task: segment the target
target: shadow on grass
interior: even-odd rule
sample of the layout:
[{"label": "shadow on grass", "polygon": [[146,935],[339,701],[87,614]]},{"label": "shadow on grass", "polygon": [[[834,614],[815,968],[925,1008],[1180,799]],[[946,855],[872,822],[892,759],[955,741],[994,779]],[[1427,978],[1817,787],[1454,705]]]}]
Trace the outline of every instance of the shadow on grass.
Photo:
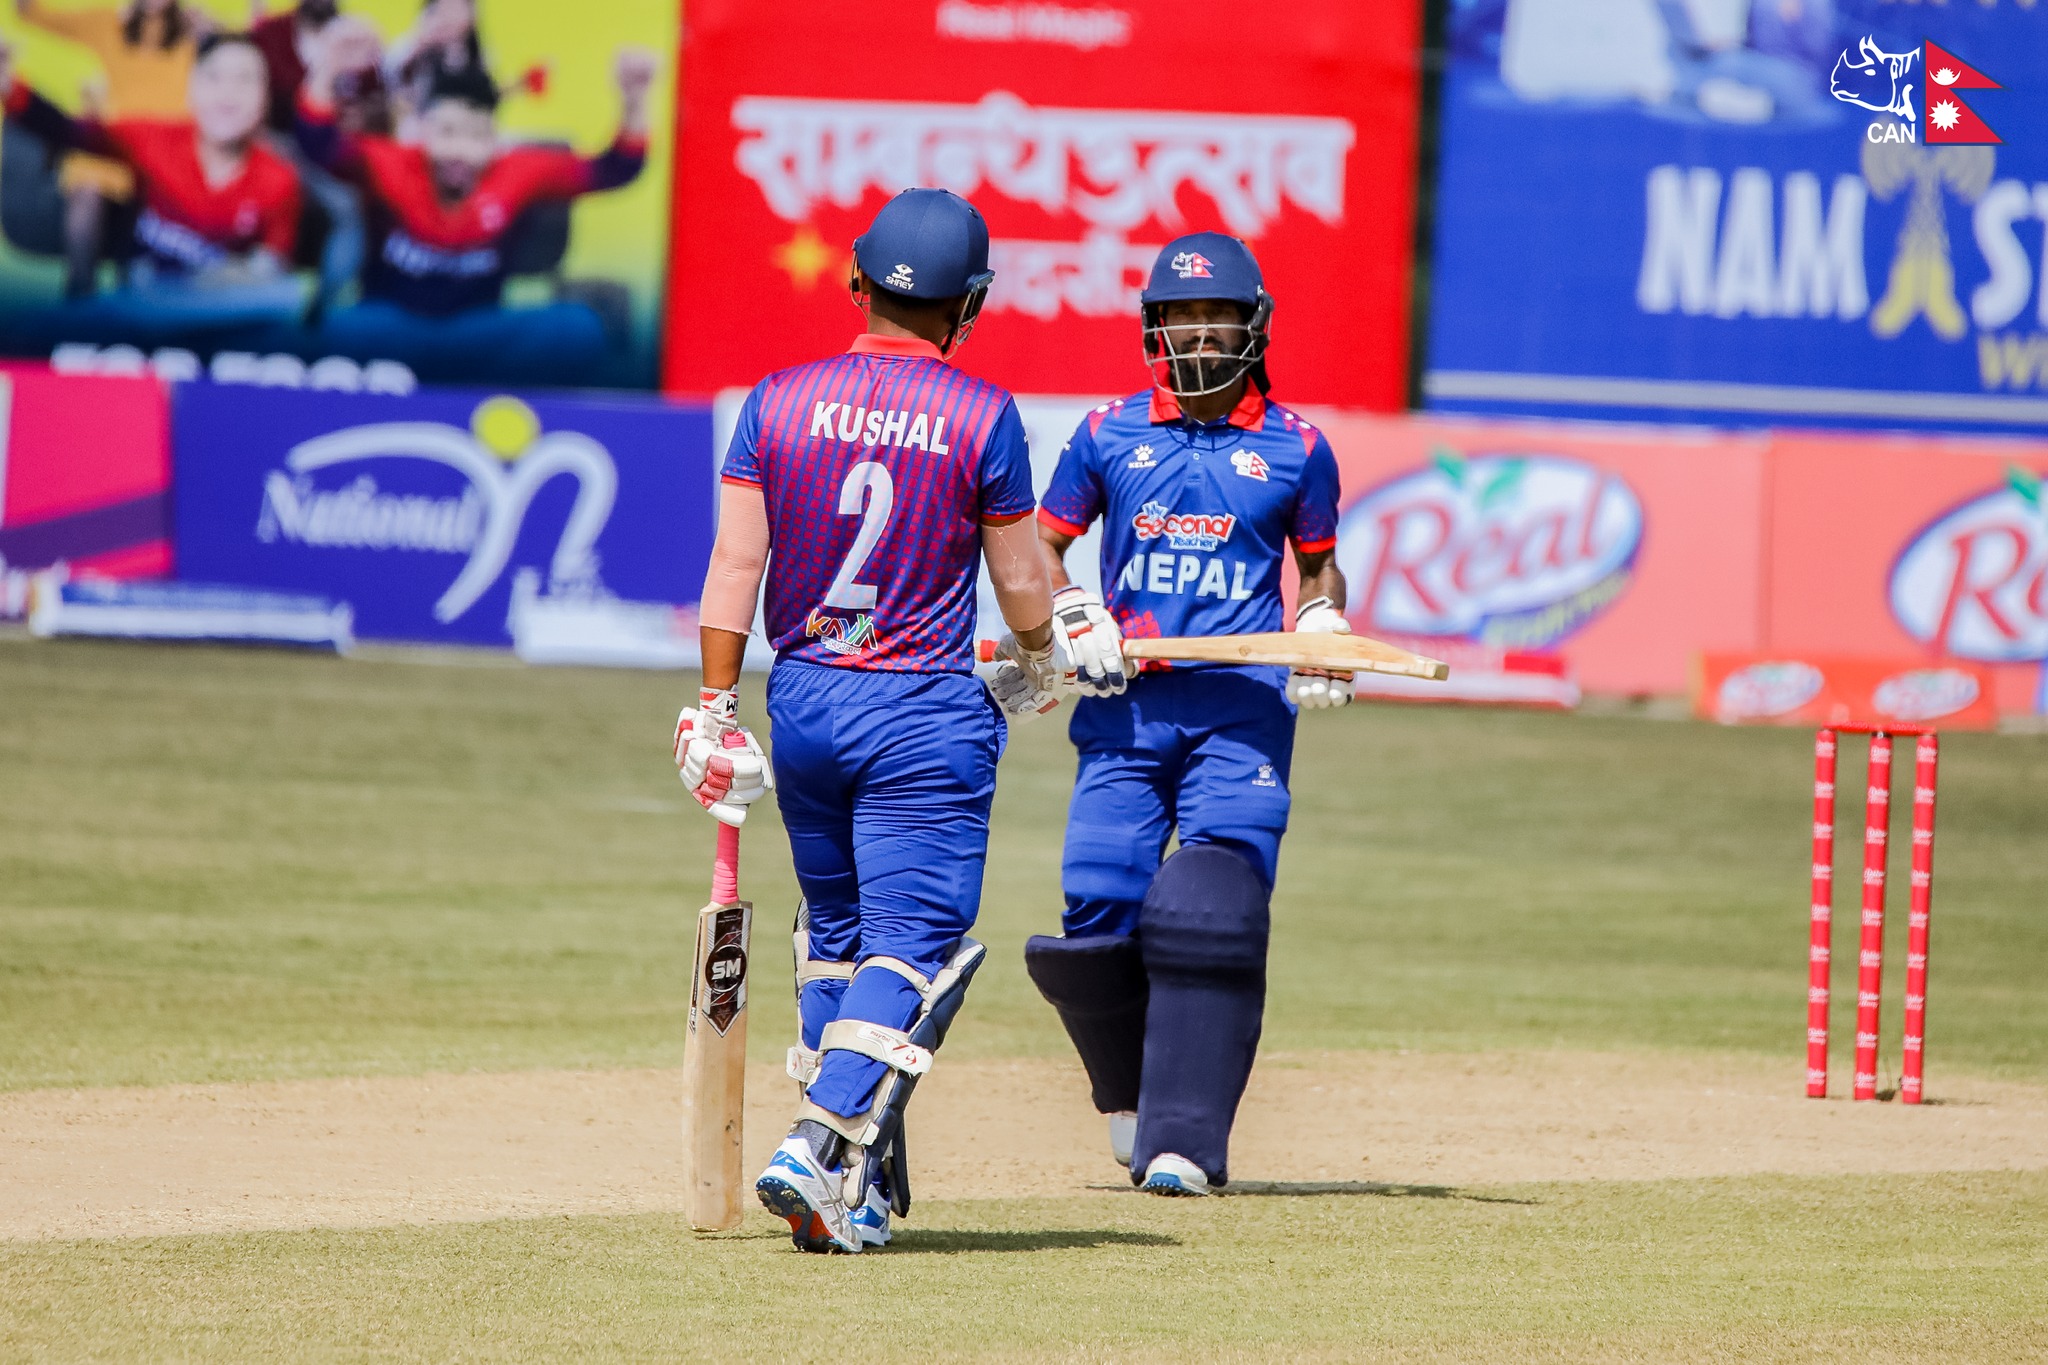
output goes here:
[{"label": "shadow on grass", "polygon": [[1116,1229],[969,1230],[922,1229],[897,1231],[886,1253],[1029,1252],[1114,1246],[1172,1247],[1182,1245],[1177,1238],[1157,1233]]},{"label": "shadow on grass", "polygon": [[1417,1185],[1367,1181],[1319,1181],[1285,1182],[1237,1181],[1215,1192],[1221,1197],[1372,1196],[1394,1198],[1452,1199],[1474,1202],[1520,1205],[1536,1205],[1538,1200],[1469,1192],[1456,1187],[1437,1185]]},{"label": "shadow on grass", "polygon": [[[1540,1204],[1539,1200],[1475,1193],[1454,1186],[1405,1184],[1367,1181],[1314,1181],[1292,1182],[1239,1180],[1212,1192],[1213,1197],[1284,1197],[1371,1196],[1393,1198],[1449,1199],[1474,1202],[1530,1206]],[[1137,1194],[1144,1193],[1136,1187],[1114,1184],[1096,1184],[1085,1187],[1091,1191]]]}]

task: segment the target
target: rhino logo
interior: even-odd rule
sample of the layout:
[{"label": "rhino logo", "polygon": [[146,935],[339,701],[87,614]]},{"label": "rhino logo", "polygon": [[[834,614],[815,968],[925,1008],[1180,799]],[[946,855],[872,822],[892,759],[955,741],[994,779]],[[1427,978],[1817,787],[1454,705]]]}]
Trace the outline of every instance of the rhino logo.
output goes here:
[{"label": "rhino logo", "polygon": [[1911,123],[1917,118],[1912,102],[1913,84],[1906,79],[1920,53],[1916,48],[1895,55],[1879,49],[1872,36],[1866,36],[1858,42],[1859,60],[1852,61],[1850,52],[1841,53],[1830,77],[1830,92],[1836,99],[1874,112],[1892,114]]}]

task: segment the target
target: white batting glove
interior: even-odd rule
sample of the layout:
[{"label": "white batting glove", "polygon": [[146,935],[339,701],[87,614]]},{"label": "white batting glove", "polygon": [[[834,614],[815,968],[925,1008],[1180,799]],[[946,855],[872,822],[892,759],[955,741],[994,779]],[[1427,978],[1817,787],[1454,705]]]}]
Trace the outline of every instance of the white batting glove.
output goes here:
[{"label": "white batting glove", "polygon": [[998,668],[989,683],[992,694],[1014,723],[1027,722],[1055,710],[1074,668],[1056,629],[1047,646],[1041,650],[1025,649],[1012,633],[1004,635],[995,652]]},{"label": "white batting glove", "polygon": [[1123,635],[1117,623],[1107,611],[1100,596],[1081,587],[1071,585],[1054,594],[1053,630],[1058,641],[1065,649],[1073,667],[1067,685],[1086,695],[1106,697],[1124,693],[1129,681],[1122,649]]},{"label": "white batting glove", "polygon": [[[1331,708],[1346,705],[1353,699],[1353,673],[1318,669],[1295,669],[1290,674],[1287,687],[1288,698],[1298,706],[1312,708]],[[1326,595],[1301,604],[1297,611],[1296,632],[1301,633],[1327,633],[1348,635],[1352,633],[1349,624]]]},{"label": "white batting glove", "polygon": [[698,708],[685,708],[679,715],[674,738],[674,754],[680,777],[693,796],[719,821],[737,828],[745,823],[749,806],[773,787],[772,769],[756,738],[737,722],[737,689],[701,689]]}]

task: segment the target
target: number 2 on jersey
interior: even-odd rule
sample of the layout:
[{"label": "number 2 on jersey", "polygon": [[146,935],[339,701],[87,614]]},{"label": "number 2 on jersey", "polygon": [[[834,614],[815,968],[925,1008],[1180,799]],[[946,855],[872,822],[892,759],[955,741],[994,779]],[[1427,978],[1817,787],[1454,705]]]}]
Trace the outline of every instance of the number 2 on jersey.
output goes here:
[{"label": "number 2 on jersey", "polygon": [[854,581],[883,537],[893,508],[893,481],[886,467],[876,461],[863,461],[852,466],[842,486],[838,506],[840,515],[862,515],[862,525],[824,600],[824,606],[854,611],[871,611],[877,603],[877,587]]}]

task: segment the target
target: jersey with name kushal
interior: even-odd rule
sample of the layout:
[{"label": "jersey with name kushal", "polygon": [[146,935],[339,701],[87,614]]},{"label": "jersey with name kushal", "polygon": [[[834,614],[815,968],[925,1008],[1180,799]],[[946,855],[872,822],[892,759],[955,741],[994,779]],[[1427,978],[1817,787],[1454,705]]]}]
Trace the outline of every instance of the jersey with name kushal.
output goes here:
[{"label": "jersey with name kushal", "polygon": [[1335,457],[1320,430],[1251,388],[1226,417],[1202,425],[1188,422],[1171,396],[1156,390],[1104,405],[1088,413],[1063,451],[1040,512],[1042,522],[1077,537],[1099,516],[1104,519],[1100,567],[1106,604],[1129,637],[1210,636],[1280,630],[1283,624],[1282,567],[1288,540],[1309,554],[1330,549],[1337,537],[1339,478]]},{"label": "jersey with name kushal", "polygon": [[779,372],[757,384],[742,407],[723,471],[725,480],[762,488],[772,542],[764,610],[768,638],[780,658],[860,669],[905,672],[972,672],[982,525],[1028,517],[1034,506],[1024,428],[1008,392],[951,368],[928,342],[868,334],[846,353]]}]

